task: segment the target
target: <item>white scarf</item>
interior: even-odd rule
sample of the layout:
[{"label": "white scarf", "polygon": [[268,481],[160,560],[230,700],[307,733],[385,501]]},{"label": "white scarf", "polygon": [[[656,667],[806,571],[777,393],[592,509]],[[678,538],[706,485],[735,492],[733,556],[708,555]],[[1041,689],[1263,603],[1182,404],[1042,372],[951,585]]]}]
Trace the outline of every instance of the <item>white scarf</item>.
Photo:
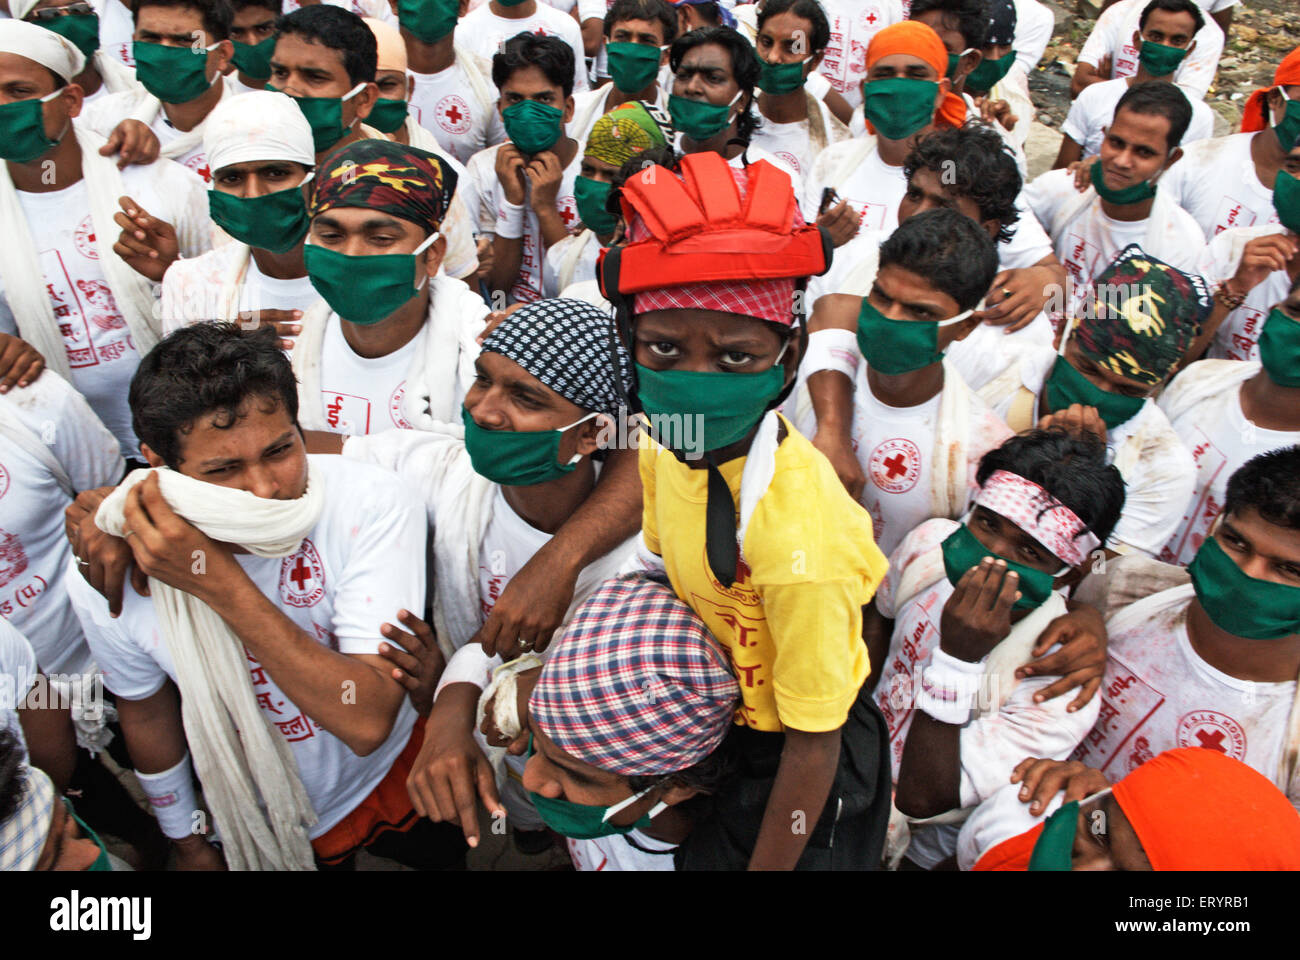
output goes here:
[{"label": "white scarf", "polygon": [[[222,618],[194,597],[150,577],[150,591],[162,634],[173,660],[181,696],[185,732],[207,800],[223,838],[226,859],[231,869],[312,870],[315,862],[307,830],[317,819],[301,780],[290,746],[261,712],[253,692],[243,644]],[[308,481],[305,495],[292,501],[274,500],[200,481],[166,469],[157,469],[162,495],[175,511],[217,542],[233,543],[260,557],[289,557],[320,519],[325,495],[321,473],[308,460]],[[154,471],[136,470],[100,505],[95,524],[111,535],[122,536],[127,492]],[[265,817],[259,809],[259,800],[265,804]]]},{"label": "white scarf", "polygon": [[[74,124],[71,131],[81,150],[82,173],[85,180],[101,269],[138,352],[145,355],[159,340],[159,328],[152,285],[113,252],[113,243],[122,231],[113,218],[120,209],[117,199],[128,194],[114,158],[99,156],[98,149],[106,142],[95,134]],[[0,162],[0,226],[7,234],[0,246],[0,280],[11,311],[17,323],[19,336],[43,355],[49,368],[71,383],[72,373],[67,358],[65,343],[51,305],[37,251],[23,209],[6,164]]]},{"label": "white scarf", "polygon": [[1209,359],[1193,363],[1175,377],[1164,390],[1159,400],[1159,405],[1171,422],[1210,398],[1231,392],[1235,395],[1242,384],[1260,372],[1262,364],[1258,361],[1245,361]]},{"label": "white scarf", "polygon": [[[480,349],[474,337],[482,328],[481,324],[466,323],[466,318],[485,317],[488,311],[483,301],[462,282],[441,274],[430,279],[431,293],[422,349],[417,351],[406,379],[406,390],[402,403],[404,416],[414,429],[431,430],[436,423],[457,421],[464,389],[475,377],[474,362]],[[308,310],[302,320],[302,331],[293,350],[292,365],[299,382],[299,419],[303,429],[328,430],[321,391],[321,367],[326,324],[338,321],[328,304],[321,300]]]}]

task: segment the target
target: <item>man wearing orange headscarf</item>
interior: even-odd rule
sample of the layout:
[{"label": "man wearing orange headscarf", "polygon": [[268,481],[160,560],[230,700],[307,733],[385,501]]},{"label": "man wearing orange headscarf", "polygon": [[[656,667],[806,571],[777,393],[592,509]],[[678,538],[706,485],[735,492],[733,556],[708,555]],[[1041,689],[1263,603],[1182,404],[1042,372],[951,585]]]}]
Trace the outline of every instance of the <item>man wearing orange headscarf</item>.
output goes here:
[{"label": "man wearing orange headscarf", "polygon": [[958,843],[958,863],[964,870],[1300,870],[1300,815],[1275,784],[1249,766],[1212,749],[1188,747],[1169,750],[1144,763],[1111,787],[1100,772],[1078,763],[1028,759],[1017,766],[1010,783],[978,808],[964,824]]},{"label": "man wearing orange headscarf", "polygon": [[872,39],[866,53],[867,79],[863,86],[864,111],[869,135],[831,145],[818,155],[809,178],[808,200],[820,199],[827,188],[832,188],[858,212],[861,232],[881,231],[888,233],[896,226],[898,206],[907,188],[902,163],[917,139],[940,126],[959,126],[965,122],[967,108],[964,100],[952,93],[947,74],[948,54],[942,40],[930,26],[916,21],[903,21],[880,30]]},{"label": "man wearing orange headscarf", "polygon": [[1272,193],[1278,173],[1300,134],[1300,47],[1295,48],[1278,64],[1271,86],[1255,90],[1245,102],[1240,133],[1187,144],[1183,157],[1163,180],[1162,189],[1193,216],[1203,229],[1208,241],[1226,229],[1277,224]]}]

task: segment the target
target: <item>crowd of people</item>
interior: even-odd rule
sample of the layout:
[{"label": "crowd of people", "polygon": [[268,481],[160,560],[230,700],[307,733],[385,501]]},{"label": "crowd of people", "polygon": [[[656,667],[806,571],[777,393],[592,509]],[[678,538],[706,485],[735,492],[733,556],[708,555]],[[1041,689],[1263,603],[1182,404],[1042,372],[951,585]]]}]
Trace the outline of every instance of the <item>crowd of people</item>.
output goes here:
[{"label": "crowd of people", "polygon": [[1037,115],[1028,81],[1052,34],[1052,10],[1029,0],[0,0],[0,867],[6,870],[356,870],[361,852],[414,869],[461,869],[489,838],[536,862],[596,870],[1300,869],[1300,47],[1245,102],[1240,132],[1218,137],[1206,103],[1236,0],[1108,0],[1081,53],[1055,168],[1030,179],[1025,144]]}]

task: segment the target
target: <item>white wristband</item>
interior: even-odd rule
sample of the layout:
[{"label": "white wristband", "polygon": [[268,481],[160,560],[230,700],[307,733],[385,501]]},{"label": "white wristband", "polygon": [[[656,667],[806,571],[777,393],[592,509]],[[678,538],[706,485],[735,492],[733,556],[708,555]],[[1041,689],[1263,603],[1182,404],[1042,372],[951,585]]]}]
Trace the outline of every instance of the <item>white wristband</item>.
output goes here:
[{"label": "white wristband", "polygon": [[435,701],[446,686],[457,683],[471,683],[481,691],[489,684],[493,669],[503,662],[500,656],[488,656],[480,643],[468,643],[456,651],[448,661],[435,691]]},{"label": "white wristband", "polygon": [[495,235],[507,239],[520,239],[524,236],[526,206],[513,204],[503,199],[498,208],[495,229]]},{"label": "white wristband", "polygon": [[193,815],[200,808],[194,787],[190,757],[188,752],[176,766],[162,772],[150,774],[136,771],[136,775],[164,834],[172,839],[183,839],[194,834],[195,819]]},{"label": "white wristband", "polygon": [[972,663],[954,658],[936,647],[928,661],[919,668],[915,690],[916,707],[940,722],[961,726],[968,722],[984,677],[983,663]]},{"label": "white wristband", "polygon": [[854,380],[861,357],[855,332],[836,328],[815,331],[809,335],[806,354],[801,363],[802,373],[806,376],[825,370],[839,371]]}]

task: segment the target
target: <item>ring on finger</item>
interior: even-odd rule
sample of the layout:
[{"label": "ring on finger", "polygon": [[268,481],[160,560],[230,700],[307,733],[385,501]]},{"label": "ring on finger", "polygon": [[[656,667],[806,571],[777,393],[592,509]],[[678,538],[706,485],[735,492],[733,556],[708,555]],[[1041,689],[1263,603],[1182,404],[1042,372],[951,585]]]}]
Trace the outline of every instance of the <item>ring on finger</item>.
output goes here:
[{"label": "ring on finger", "polygon": [[127,539],[134,534],[134,530],[123,530],[123,539]]}]

